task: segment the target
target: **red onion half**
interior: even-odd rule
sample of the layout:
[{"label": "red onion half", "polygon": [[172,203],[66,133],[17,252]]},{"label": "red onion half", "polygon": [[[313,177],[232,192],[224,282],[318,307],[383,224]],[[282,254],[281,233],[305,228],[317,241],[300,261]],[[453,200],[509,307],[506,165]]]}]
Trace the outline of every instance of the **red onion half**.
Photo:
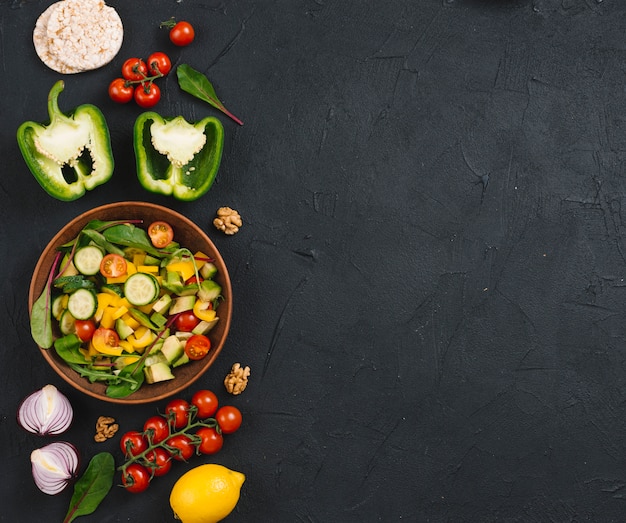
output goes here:
[{"label": "red onion half", "polygon": [[30,395],[23,401],[18,410],[17,417],[18,423],[27,431],[44,436],[57,435],[66,431],[70,426],[73,419],[73,409],[68,399],[53,385],[47,385]]},{"label": "red onion half", "polygon": [[33,479],[40,490],[45,493],[51,495],[57,494],[66,488],[76,478],[79,464],[79,455],[75,446],[67,442],[59,441],[61,442],[54,442],[42,448],[34,450],[31,454],[31,459]]}]

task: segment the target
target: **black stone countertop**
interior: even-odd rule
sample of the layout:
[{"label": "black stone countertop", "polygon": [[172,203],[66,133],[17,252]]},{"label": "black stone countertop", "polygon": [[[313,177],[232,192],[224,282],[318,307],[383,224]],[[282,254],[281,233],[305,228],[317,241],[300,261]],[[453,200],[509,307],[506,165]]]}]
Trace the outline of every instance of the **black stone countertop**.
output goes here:
[{"label": "black stone countertop", "polygon": [[[14,419],[21,398],[50,382],[69,397],[77,413],[73,428],[62,437],[78,446],[85,461],[100,451],[111,451],[119,463],[118,437],[98,445],[92,439],[98,415],[115,416],[123,431],[137,429],[165,403],[129,407],[107,403],[79,394],[50,370],[30,337],[27,302],[29,280],[41,250],[62,225],[85,210],[117,200],[143,200],[169,206],[203,226],[222,252],[231,273],[235,303],[231,333],[217,362],[184,396],[203,386],[243,411],[244,424],[217,455],[178,463],[143,494],[133,495],[116,486],[93,515],[77,519],[92,522],[174,522],[168,503],[170,488],[183,472],[206,461],[220,463],[247,474],[240,501],[228,522],[404,522],[623,521],[626,492],[626,252],[624,204],[626,193],[626,4],[621,0],[446,0],[110,1],[122,18],[126,30],[122,50],[111,64],[93,72],[64,76],[46,68],[36,57],[31,36],[36,19],[52,1],[0,0],[1,100],[0,156],[1,296],[0,435],[3,451],[0,522],[61,522],[72,490],[53,497],[42,494],[31,480],[29,453],[46,442],[21,430]],[[163,98],[156,111],[193,120],[214,114],[225,126],[224,157],[215,185],[201,200],[185,203],[145,192],[136,180],[131,127],[142,109],[110,102],[106,88],[126,58],[167,51],[175,65],[187,63],[207,74],[224,104],[245,122],[242,127],[179,89],[174,75],[162,81]],[[24,120],[45,121],[47,92],[60,77],[67,83],[59,103],[64,111],[86,102],[100,106],[109,124],[117,166],[111,181],[73,202],[55,201],[40,188],[22,161],[14,134]],[[195,43],[175,49],[158,23],[173,16],[191,21],[198,29]],[[250,386],[240,397],[227,396],[221,382],[234,361],[252,367]],[[245,223],[233,238],[217,232],[210,223],[218,206],[237,208]]]}]

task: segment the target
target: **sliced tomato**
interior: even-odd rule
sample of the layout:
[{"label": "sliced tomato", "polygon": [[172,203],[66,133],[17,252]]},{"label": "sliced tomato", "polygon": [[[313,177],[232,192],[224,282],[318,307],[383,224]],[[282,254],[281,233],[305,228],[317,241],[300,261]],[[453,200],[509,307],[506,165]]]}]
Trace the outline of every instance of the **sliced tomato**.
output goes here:
[{"label": "sliced tomato", "polygon": [[202,335],[192,335],[187,341],[185,345],[185,352],[191,360],[199,360],[205,357],[208,353],[211,347],[211,342],[206,336]]},{"label": "sliced tomato", "polygon": [[174,236],[173,228],[167,222],[161,221],[155,221],[148,228],[148,234],[153,245],[157,248],[164,248],[173,240]]},{"label": "sliced tomato", "polygon": [[94,332],[92,337],[91,342],[94,348],[99,352],[105,353],[107,348],[113,348],[119,346],[119,336],[115,330],[99,327]]},{"label": "sliced tomato", "polygon": [[120,255],[112,253],[108,253],[102,260],[100,266],[100,271],[102,275],[108,278],[110,277],[113,278],[119,277],[123,275],[127,272],[127,263],[125,259]]}]

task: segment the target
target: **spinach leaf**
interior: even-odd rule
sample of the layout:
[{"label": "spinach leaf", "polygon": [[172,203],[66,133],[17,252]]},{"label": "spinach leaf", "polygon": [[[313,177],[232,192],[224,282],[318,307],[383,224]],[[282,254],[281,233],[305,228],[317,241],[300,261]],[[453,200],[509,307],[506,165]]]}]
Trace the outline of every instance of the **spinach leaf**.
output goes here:
[{"label": "spinach leaf", "polygon": [[74,485],[74,491],[70,503],[68,511],[62,523],[69,523],[80,516],[92,514],[97,508],[109,492],[113,484],[113,479],[115,472],[115,465],[113,455],[107,452],[102,452],[93,457],[83,475]]},{"label": "spinach leaf", "polygon": [[244,125],[242,121],[227,110],[224,105],[219,99],[212,84],[205,75],[186,64],[182,64],[177,67],[177,76],[179,84],[182,90],[208,103],[232,119],[240,125]]},{"label": "spinach leaf", "polygon": [[87,364],[88,362],[80,351],[80,349],[82,343],[76,334],[72,334],[59,338],[54,342],[54,346],[57,353],[62,359],[68,363],[83,364]]},{"label": "spinach leaf", "polygon": [[85,229],[81,232],[95,244],[103,249],[107,252],[116,254],[124,256],[124,251],[107,240],[103,233],[93,230],[89,229]]},{"label": "spinach leaf", "polygon": [[121,381],[118,383],[111,383],[106,390],[106,396],[113,398],[123,398],[128,396],[137,391],[143,383],[145,378],[143,370],[143,360],[139,360],[138,362],[125,366],[117,376]]},{"label": "spinach leaf", "polygon": [[142,229],[130,224],[122,224],[113,226],[105,230],[103,234],[108,242],[126,246],[129,247],[141,249],[148,253],[161,258],[161,252],[153,246],[146,232]]}]

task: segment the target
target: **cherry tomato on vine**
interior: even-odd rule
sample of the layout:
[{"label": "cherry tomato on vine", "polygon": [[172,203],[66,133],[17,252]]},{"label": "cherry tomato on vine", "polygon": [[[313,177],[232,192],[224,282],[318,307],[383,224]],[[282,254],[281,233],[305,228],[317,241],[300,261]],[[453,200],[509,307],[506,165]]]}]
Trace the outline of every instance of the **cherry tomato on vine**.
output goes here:
[{"label": "cherry tomato on vine", "polygon": [[178,434],[166,440],[166,444],[179,452],[172,452],[172,458],[178,461],[187,461],[195,454],[195,447],[191,439],[187,436],[183,434]]},{"label": "cherry tomato on vine", "polygon": [[200,321],[195,315],[192,311],[181,312],[177,317],[175,321],[175,326],[178,331],[186,332],[190,332],[197,326]]},{"label": "cherry tomato on vine", "polygon": [[165,440],[170,434],[168,423],[166,418],[157,415],[149,418],[145,421],[143,428],[144,433],[148,433],[150,430],[151,440],[153,444],[159,443]]},{"label": "cherry tomato on vine", "polygon": [[136,456],[146,450],[148,446],[148,444],[142,433],[137,431],[129,431],[122,435],[120,442],[120,448],[126,457]]},{"label": "cherry tomato on vine", "polygon": [[201,419],[205,419],[214,415],[218,407],[218,398],[211,390],[198,390],[192,397],[191,404],[197,408],[197,417]]},{"label": "cherry tomato on vine", "polygon": [[127,264],[125,259],[120,255],[113,253],[108,253],[102,260],[100,266],[100,271],[103,276],[108,277],[113,277],[113,278],[121,276],[127,272]]},{"label": "cherry tomato on vine", "polygon": [[192,25],[185,21],[180,21],[175,24],[170,30],[169,37],[172,43],[177,46],[186,46],[192,43],[195,37],[195,31]]},{"label": "cherry tomato on vine", "polygon": [[133,81],[137,81],[142,80],[146,77],[148,72],[148,68],[146,64],[142,59],[133,57],[128,59],[123,63],[122,68],[122,75],[124,79]]},{"label": "cherry tomato on vine", "polygon": [[186,426],[189,418],[189,403],[183,399],[173,399],[165,406],[165,413],[168,418],[172,420],[173,428],[180,429]]},{"label": "cherry tomato on vine", "polygon": [[168,74],[171,70],[171,61],[169,57],[165,53],[161,52],[155,52],[148,57],[147,64],[150,75],[155,76],[164,76]]},{"label": "cherry tomato on vine", "polygon": [[202,439],[198,447],[199,452],[203,454],[214,454],[220,451],[224,443],[222,434],[218,433],[216,429],[211,427],[202,427],[197,430],[196,435]]},{"label": "cherry tomato on vine", "polygon": [[199,360],[205,357],[208,353],[211,347],[211,342],[206,336],[202,335],[194,335],[189,338],[185,344],[184,350],[188,357],[192,360]]},{"label": "cherry tomato on vine", "polygon": [[152,107],[158,103],[161,97],[160,89],[154,82],[143,82],[135,88],[134,95],[135,102],[142,108],[148,108]]},{"label": "cherry tomato on vine", "polygon": [[95,349],[100,352],[105,352],[107,349],[117,347],[119,346],[119,337],[116,330],[100,327],[94,330],[91,340],[91,342],[94,348]]},{"label": "cherry tomato on vine", "polygon": [[165,247],[171,243],[174,237],[174,232],[172,226],[163,221],[156,221],[149,226],[147,231],[153,246],[160,249]]},{"label": "cherry tomato on vine", "polygon": [[151,464],[150,469],[153,475],[157,477],[163,476],[168,473],[172,465],[172,457],[164,448],[158,447],[150,451],[145,456],[147,461]]},{"label": "cherry tomato on vine", "polygon": [[108,90],[109,97],[116,103],[124,104],[129,102],[133,99],[134,93],[134,86],[126,84],[126,80],[123,78],[115,78],[110,84]]},{"label": "cherry tomato on vine", "polygon": [[128,466],[122,474],[122,484],[126,489],[128,491],[132,493],[137,493],[145,491],[148,488],[150,480],[150,472],[143,466],[134,462]]},{"label": "cherry tomato on vine", "polygon": [[76,334],[82,342],[86,342],[92,339],[94,333],[96,329],[96,326],[94,320],[76,320],[75,323]]},{"label": "cherry tomato on vine", "polygon": [[223,434],[230,434],[236,432],[242,424],[242,416],[240,410],[233,406],[224,406],[219,408],[215,415],[215,418]]}]

